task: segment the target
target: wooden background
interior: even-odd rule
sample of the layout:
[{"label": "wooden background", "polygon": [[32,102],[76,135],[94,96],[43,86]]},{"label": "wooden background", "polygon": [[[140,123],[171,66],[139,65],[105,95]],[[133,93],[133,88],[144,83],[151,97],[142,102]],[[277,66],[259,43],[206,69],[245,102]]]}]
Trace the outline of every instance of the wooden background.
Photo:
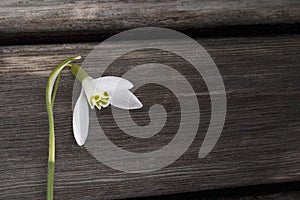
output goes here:
[{"label": "wooden background", "polygon": [[[66,71],[63,75],[55,105],[54,114],[56,122],[57,154],[55,181],[55,199],[109,199],[169,195],[158,198],[196,199],[201,197],[214,199],[218,198],[299,199],[298,184],[300,180],[300,39],[299,31],[300,13],[300,4],[298,0],[250,1],[187,0],[175,1],[130,1],[112,0],[94,1],[90,0],[70,1],[30,0],[26,1],[11,0],[0,2],[0,125],[0,199],[44,199],[46,194],[47,159],[48,149],[48,126],[45,102],[45,88],[48,76],[55,65],[66,58],[79,55],[84,58],[102,40],[118,32],[132,28],[147,26],[166,27],[181,31],[197,40],[211,55],[218,67],[223,78],[227,93],[228,109],[225,125],[221,137],[213,150],[205,159],[195,159],[209,122],[210,113],[209,109],[210,103],[208,92],[200,76],[196,79],[190,67],[175,55],[166,53],[164,60],[156,52],[142,51],[134,52],[120,58],[114,65],[109,73],[116,75],[131,63],[146,63],[156,61],[180,68],[192,82],[199,85],[197,98],[201,104],[202,111],[200,128],[195,140],[187,152],[173,164],[159,171],[143,174],[127,174],[109,168],[92,157],[85,148],[76,146],[72,133],[72,89],[75,79]],[[130,151],[150,151],[165,145],[174,134],[178,117],[171,105],[176,101],[169,92],[159,87],[142,88],[136,93],[146,105],[141,111],[131,113],[133,118],[143,124],[149,122],[148,111],[150,104],[163,102],[170,111],[170,128],[146,142],[134,140],[116,131],[109,131],[108,135],[113,142]],[[100,113],[105,120],[110,119],[111,113],[109,108]],[[165,94],[159,98],[149,99],[149,92]],[[265,194],[265,191],[273,192],[281,192],[277,194]],[[106,125],[114,127],[114,121]],[[173,196],[172,194],[194,192]],[[262,194],[253,194],[260,190]],[[238,190],[243,194],[235,194]]]}]

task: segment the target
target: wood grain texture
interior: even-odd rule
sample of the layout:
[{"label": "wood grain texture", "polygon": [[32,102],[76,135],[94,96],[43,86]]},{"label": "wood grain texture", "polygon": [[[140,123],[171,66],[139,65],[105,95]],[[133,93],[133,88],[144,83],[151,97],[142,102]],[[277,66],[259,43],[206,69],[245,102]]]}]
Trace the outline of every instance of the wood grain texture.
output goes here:
[{"label": "wood grain texture", "polygon": [[217,190],[213,190],[194,192],[177,194],[156,196],[139,198],[130,198],[130,200],[136,200],[140,199],[147,200],[173,200],[173,199],[177,200],[181,199],[190,200],[223,200],[255,200],[253,199],[260,200],[258,199],[267,200],[272,200],[276,199],[283,200],[294,200],[300,198],[299,183],[294,182],[286,183],[263,185],[250,186],[244,187],[230,188]]},{"label": "wood grain texture", "polygon": [[[114,62],[107,74],[118,75],[127,70],[127,66],[155,61],[163,63],[175,68],[185,75],[198,92],[197,96],[202,112],[198,134],[188,151],[173,164],[159,171],[142,174],[128,174],[111,169],[97,161],[85,148],[77,146],[72,135],[72,90],[74,79],[68,72],[64,73],[55,104],[54,116],[56,121],[57,151],[57,158],[55,180],[55,199],[111,199],[166,194],[250,185],[296,181],[300,181],[300,83],[299,79],[300,71],[300,35],[287,35],[286,36],[197,39],[208,51],[217,65],[223,78],[227,93],[228,107],[226,122],[221,137],[212,152],[205,159],[197,159],[198,152],[209,122],[210,113],[209,108],[210,104],[209,95],[200,75],[195,74],[188,64],[176,56],[167,52],[147,51],[136,51],[123,56]],[[95,47],[96,43],[80,43],[74,44],[11,46],[0,46],[0,136],[1,140],[0,153],[0,199],[44,199],[46,192],[47,154],[48,133],[47,118],[45,103],[45,85],[51,69],[63,59],[78,55],[86,56]],[[145,104],[145,109],[131,114],[138,124],[145,124],[149,123],[148,112],[149,106],[154,103],[163,103],[170,111],[170,122],[168,130],[145,143],[128,137],[116,130],[114,122],[110,121],[103,125],[109,138],[116,144],[128,150],[137,152],[151,151],[157,147],[165,145],[174,134],[178,120],[176,102],[170,92],[157,86],[141,87],[137,94]],[[111,119],[110,109],[106,108],[98,117],[106,121]],[[153,93],[160,94],[159,98],[153,98]],[[101,59],[110,57],[109,51]]]},{"label": "wood grain texture", "polygon": [[300,4],[298,0],[251,0],[253,1],[242,0],[238,1],[234,0],[220,1],[222,0],[178,0],[174,1],[170,0],[165,1],[159,0],[142,1],[140,0],[127,1],[119,0],[80,0],[76,1],[72,0],[63,1],[53,0],[30,0],[26,1],[14,0],[0,1],[0,43],[7,43],[35,43],[36,40],[42,43],[48,42],[50,39],[54,41],[70,41],[80,38],[81,42],[91,37],[99,39],[120,31],[138,27],[150,26],[163,27],[179,30],[211,28],[242,25],[252,25],[289,24],[300,23]]}]

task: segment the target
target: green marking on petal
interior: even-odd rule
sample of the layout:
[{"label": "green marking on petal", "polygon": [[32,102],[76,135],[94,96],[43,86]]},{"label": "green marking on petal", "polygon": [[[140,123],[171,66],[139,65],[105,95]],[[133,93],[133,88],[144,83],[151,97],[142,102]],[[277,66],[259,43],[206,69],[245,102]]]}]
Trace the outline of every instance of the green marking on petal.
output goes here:
[{"label": "green marking on petal", "polygon": [[109,98],[101,98],[101,101],[106,102],[107,102],[111,99]]},{"label": "green marking on petal", "polygon": [[94,106],[94,101],[92,101],[96,98],[93,96],[91,96],[90,99],[90,104],[93,109]]},{"label": "green marking on petal", "polygon": [[108,102],[100,100],[99,102],[101,102],[101,105],[105,106],[106,104],[107,106]]},{"label": "green marking on petal", "polygon": [[97,102],[100,98],[100,95],[95,95],[94,98]]},{"label": "green marking on petal", "polygon": [[97,104],[96,105],[99,110],[101,109],[101,105],[99,101],[95,103]]},{"label": "green marking on petal", "polygon": [[109,95],[106,91],[103,93],[104,97],[109,97]]},{"label": "green marking on petal", "polygon": [[101,107],[107,107],[109,104],[110,98],[109,94],[105,91],[102,95],[98,94],[96,94],[90,97],[90,104],[93,109],[96,104],[96,106],[100,111]]}]

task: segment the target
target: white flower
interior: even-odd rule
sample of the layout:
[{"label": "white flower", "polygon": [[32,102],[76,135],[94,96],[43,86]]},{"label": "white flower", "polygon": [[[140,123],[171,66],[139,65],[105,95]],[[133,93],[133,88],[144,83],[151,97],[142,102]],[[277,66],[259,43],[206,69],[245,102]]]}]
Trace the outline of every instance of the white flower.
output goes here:
[{"label": "white flower", "polygon": [[106,76],[100,78],[94,79],[90,77],[86,77],[82,82],[82,89],[79,97],[75,105],[73,115],[73,130],[75,139],[78,145],[80,146],[84,144],[86,140],[88,135],[89,119],[89,112],[88,103],[92,109],[96,106],[99,110],[102,107],[106,107],[110,104],[113,106],[123,109],[137,109],[142,107],[143,105],[133,93],[129,91],[133,86],[133,84],[127,80],[119,77],[110,76]]}]

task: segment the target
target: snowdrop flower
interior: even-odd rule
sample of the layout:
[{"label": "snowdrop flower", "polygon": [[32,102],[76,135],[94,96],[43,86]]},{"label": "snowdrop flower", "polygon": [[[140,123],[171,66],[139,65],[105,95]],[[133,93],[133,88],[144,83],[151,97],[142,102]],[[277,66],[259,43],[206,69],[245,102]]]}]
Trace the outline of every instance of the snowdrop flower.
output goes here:
[{"label": "snowdrop flower", "polygon": [[88,135],[89,121],[89,106],[91,110],[95,108],[99,109],[104,108],[110,105],[123,109],[138,109],[143,106],[136,96],[129,90],[133,87],[133,84],[127,80],[119,77],[111,76],[107,76],[94,79],[89,76],[83,69],[76,65],[72,65],[71,71],[82,84],[82,89],[80,94],[75,105],[73,113],[73,130],[75,139],[78,145],[80,146],[84,144],[86,140]]},{"label": "snowdrop flower", "polygon": [[70,68],[71,72],[82,84],[82,90],[74,108],[73,119],[73,130],[76,141],[79,146],[83,145],[88,135],[89,117],[89,107],[92,109],[96,108],[99,109],[106,107],[110,105],[123,109],[137,109],[142,107],[141,102],[129,91],[133,86],[133,84],[127,80],[122,78],[112,76],[108,76],[95,79],[91,78],[79,65],[70,63],[81,58],[79,55],[77,57],[66,59],[54,68],[48,79],[46,89],[46,103],[49,125],[49,147],[48,166],[47,189],[47,200],[53,200],[54,182],[55,149],[55,144],[54,121],[53,110],[55,98],[62,72],[64,68]]}]

